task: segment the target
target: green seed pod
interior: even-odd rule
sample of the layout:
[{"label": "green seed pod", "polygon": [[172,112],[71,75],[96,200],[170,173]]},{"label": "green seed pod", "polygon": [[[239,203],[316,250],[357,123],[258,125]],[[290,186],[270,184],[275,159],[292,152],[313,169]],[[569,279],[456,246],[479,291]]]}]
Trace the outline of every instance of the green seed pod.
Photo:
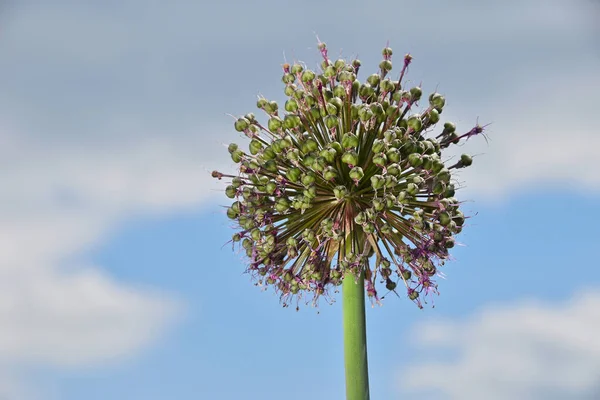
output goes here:
[{"label": "green seed pod", "polygon": [[448,183],[450,179],[450,173],[448,169],[447,168],[443,168],[437,173],[436,178],[443,182]]},{"label": "green seed pod", "polygon": [[399,175],[401,171],[399,165],[394,163],[395,164],[390,164],[386,169],[388,175],[395,176]]},{"label": "green seed pod", "polygon": [[330,181],[334,180],[338,177],[338,173],[336,169],[330,166],[328,166],[325,170],[323,174],[324,179],[328,181]]},{"label": "green seed pod", "polygon": [[302,73],[301,78],[302,82],[307,83],[313,81],[315,78],[315,74],[313,71],[307,70]]},{"label": "green seed pod", "polygon": [[298,182],[302,173],[300,169],[296,167],[292,167],[294,168],[291,168],[287,171],[286,178],[290,181],[294,183]]},{"label": "green seed pod", "polygon": [[244,156],[244,154],[241,150],[237,149],[239,150],[235,150],[231,155],[232,160],[236,163],[240,163],[242,160]]},{"label": "green seed pod", "polygon": [[456,126],[454,123],[450,122],[446,122],[445,124],[444,122],[444,128],[443,133],[446,134],[450,134],[455,132],[456,130]]},{"label": "green seed pod", "polygon": [[373,142],[371,149],[372,152],[375,153],[379,153],[384,151],[386,147],[386,145],[384,141],[380,139],[375,139]]},{"label": "green seed pod", "polygon": [[451,218],[449,214],[446,212],[442,212],[441,214],[440,212],[438,219],[439,221],[442,226],[446,226],[451,223]]},{"label": "green seed pod", "polygon": [[440,181],[436,181],[432,189],[433,194],[438,195],[439,195],[445,192],[446,188],[446,186],[444,182]]},{"label": "green seed pod", "polygon": [[395,290],[397,286],[397,284],[388,278],[386,281],[386,288],[391,291]]},{"label": "green seed pod", "polygon": [[343,154],[341,159],[342,161],[350,166],[350,165],[354,166],[354,165],[358,164],[358,155],[355,150],[351,150],[347,151]]},{"label": "green seed pod", "polygon": [[264,163],[263,168],[270,172],[278,172],[278,164],[273,160],[269,160]]},{"label": "green seed pod", "polygon": [[337,116],[333,115],[327,115],[324,119],[325,124],[329,130],[337,126],[339,122],[339,118]]},{"label": "green seed pod", "polygon": [[313,184],[316,180],[316,175],[312,172],[310,171],[308,172],[302,176],[302,184],[305,186],[309,186]]},{"label": "green seed pod", "polygon": [[334,67],[330,65],[325,68],[322,75],[329,79],[330,78],[335,77],[337,73],[335,67]]},{"label": "green seed pod", "polygon": [[350,132],[343,135],[341,144],[343,148],[348,149],[355,149],[357,148],[359,144],[359,140],[357,136],[353,133]]},{"label": "green seed pod", "polygon": [[386,153],[381,153],[374,155],[372,160],[375,165],[381,168],[385,166],[387,162],[387,158],[385,154]]},{"label": "green seed pod", "polygon": [[444,245],[446,248],[452,248],[456,245],[455,244],[454,238],[450,237],[446,238]]},{"label": "green seed pod", "polygon": [[284,90],[284,94],[289,97],[293,96],[296,90],[297,90],[297,86],[293,84],[287,84]]},{"label": "green seed pod", "polygon": [[256,155],[258,153],[262,150],[263,146],[261,142],[253,138],[249,144],[249,148],[250,152],[252,155]]},{"label": "green seed pod", "polygon": [[466,167],[472,165],[472,157],[466,154],[462,154],[461,157],[460,162],[463,164],[461,165]]},{"label": "green seed pod", "polygon": [[376,87],[379,83],[380,82],[380,78],[379,74],[371,74],[367,79],[367,81],[371,87]]},{"label": "green seed pod", "polygon": [[383,176],[379,175],[373,175],[371,178],[371,185],[374,190],[382,189],[385,183],[385,179]]},{"label": "green seed pod", "polygon": [[239,213],[235,211],[232,207],[229,207],[227,210],[227,214],[228,218],[232,219],[236,219],[238,217]]},{"label": "green seed pod", "polygon": [[296,128],[300,126],[301,124],[301,120],[299,116],[297,115],[289,114],[284,117],[283,125],[284,129],[291,130]]},{"label": "green seed pod", "polygon": [[314,153],[308,153],[304,158],[302,164],[307,167],[312,168],[312,166],[316,159]]},{"label": "green seed pod", "polygon": [[335,161],[336,155],[337,154],[335,149],[331,148],[328,148],[324,149],[319,152],[319,156],[323,158],[326,162],[331,164]]},{"label": "green seed pod", "polygon": [[412,114],[407,120],[407,124],[410,129],[416,132],[420,131],[422,127],[422,122],[420,114]]},{"label": "green seed pod", "polygon": [[362,227],[364,233],[370,234],[375,232],[375,224],[374,224],[370,222],[366,222]]},{"label": "green seed pod", "polygon": [[232,185],[228,185],[225,191],[227,197],[230,198],[234,198],[237,193],[236,187],[235,189]]},{"label": "green seed pod", "polygon": [[385,188],[391,188],[395,187],[398,183],[398,181],[396,177],[395,176],[387,175],[385,177]]},{"label": "green seed pod", "polygon": [[336,85],[333,90],[333,94],[338,98],[345,98],[346,96],[346,89],[341,85]]},{"label": "green seed pod", "polygon": [[353,181],[358,182],[363,178],[364,174],[364,173],[361,167],[355,167],[351,169],[349,173],[349,176]]},{"label": "green seed pod", "polygon": [[297,64],[292,65],[291,69],[291,73],[296,74],[302,73],[303,69],[302,65],[295,63]]},{"label": "green seed pod", "polygon": [[331,103],[327,103],[325,106],[327,114],[330,115],[337,115],[338,111],[338,109],[335,105]]},{"label": "green seed pod", "polygon": [[315,140],[311,139],[307,139],[302,145],[302,152],[306,154],[317,150],[319,146],[318,144]]},{"label": "green seed pod", "polygon": [[408,159],[409,163],[412,167],[416,168],[422,165],[423,161],[422,156],[416,153],[413,153],[408,156]]},{"label": "green seed pod", "polygon": [[431,109],[427,115],[428,117],[428,121],[430,125],[433,125],[440,121],[440,117],[439,112],[435,109]]},{"label": "green seed pod", "polygon": [[268,194],[272,195],[275,192],[277,188],[277,184],[274,182],[270,182],[265,186],[265,190]]},{"label": "green seed pod", "polygon": [[385,73],[386,73],[392,70],[392,62],[389,60],[384,60],[379,64],[379,68]]},{"label": "green seed pod", "polygon": [[283,125],[283,121],[278,117],[271,117],[268,121],[268,129],[273,132],[275,132],[279,130],[282,126]]},{"label": "green seed pod", "polygon": [[430,105],[439,111],[444,107],[445,103],[445,97],[438,93],[434,93],[429,96],[429,101]]},{"label": "green seed pod", "polygon": [[236,143],[232,143],[228,145],[228,150],[230,154],[231,154],[237,150],[238,150],[238,145]]},{"label": "green seed pod", "polygon": [[245,118],[240,118],[238,119],[237,119],[234,125],[236,131],[241,132],[248,128],[250,124],[250,122]]},{"label": "green seed pod", "polygon": [[401,158],[399,150],[395,148],[390,148],[386,153],[387,158],[390,162],[395,163],[399,162]]},{"label": "green seed pod", "polygon": [[292,98],[291,98],[287,100],[284,106],[285,110],[288,112],[297,112],[298,110],[298,104],[296,100]]},{"label": "green seed pod", "polygon": [[378,198],[374,198],[372,201],[373,208],[377,211],[382,211],[385,207],[386,203],[385,205],[384,201]]},{"label": "green seed pod", "polygon": [[283,198],[278,198],[275,204],[275,208],[277,212],[282,213],[286,212],[289,208],[290,205],[288,200],[287,199],[282,197]]},{"label": "green seed pod", "polygon": [[339,185],[341,186],[337,186],[333,189],[334,195],[336,198],[336,199],[340,200],[344,198],[348,193],[347,187]]},{"label": "green seed pod", "polygon": [[410,89],[410,98],[412,102],[418,101],[421,98],[422,94],[422,89],[419,87],[414,87]]},{"label": "green seed pod", "polygon": [[382,79],[380,86],[381,90],[385,92],[386,93],[393,92],[391,91],[395,90],[395,86],[390,79],[384,79],[383,81]]},{"label": "green seed pod", "polygon": [[419,189],[417,185],[413,183],[409,183],[407,186],[406,190],[407,194],[411,195],[412,196],[416,195],[418,193]]}]

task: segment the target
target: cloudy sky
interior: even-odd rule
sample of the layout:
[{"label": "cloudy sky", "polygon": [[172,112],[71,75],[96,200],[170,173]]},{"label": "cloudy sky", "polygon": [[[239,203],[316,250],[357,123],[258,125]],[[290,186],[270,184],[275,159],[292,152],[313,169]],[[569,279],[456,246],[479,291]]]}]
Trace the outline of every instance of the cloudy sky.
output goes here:
[{"label": "cloudy sky", "polygon": [[328,44],[332,56],[361,57],[364,71],[373,70],[387,41],[397,54],[412,53],[409,81],[446,94],[445,116],[466,131],[477,121],[490,124],[488,140],[472,140],[462,149],[476,155],[474,166],[460,176],[466,184],[460,195],[475,218],[462,235],[434,309],[417,310],[409,301],[389,298],[383,306],[368,310],[372,399],[394,399],[417,395],[424,399],[598,399],[600,395],[600,270],[597,254],[600,190],[598,103],[600,88],[600,5],[592,0],[460,1],[242,1],[224,0],[219,2],[134,0],[91,2],[25,0],[0,3],[0,285],[0,400],[107,399],[343,399],[343,383],[340,303],[296,311],[281,308],[274,293],[257,290],[243,273],[242,259],[226,245],[232,232],[219,204],[226,201],[208,171],[231,168],[225,144],[239,140],[228,115],[254,111],[256,95],[282,100],[281,63],[300,59],[315,68],[319,63],[315,34]]}]

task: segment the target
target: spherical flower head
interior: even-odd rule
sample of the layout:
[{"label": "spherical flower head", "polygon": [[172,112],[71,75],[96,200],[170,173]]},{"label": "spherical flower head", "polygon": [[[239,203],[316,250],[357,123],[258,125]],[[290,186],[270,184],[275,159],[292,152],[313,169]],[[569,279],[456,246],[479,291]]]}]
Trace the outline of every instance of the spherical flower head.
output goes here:
[{"label": "spherical flower head", "polygon": [[379,70],[362,83],[356,78],[361,61],[329,60],[326,43],[319,42],[319,50],[323,60],[320,72],[309,70],[300,64],[284,64],[282,80],[287,100],[282,108],[275,102],[260,97],[256,106],[266,113],[267,122],[260,123],[253,113],[237,118],[233,127],[250,139],[247,152],[233,142],[227,149],[239,168],[235,176],[213,171],[214,178],[232,178],[224,193],[234,201],[227,209],[227,216],[235,221],[236,231],[232,239],[245,253],[248,259],[247,269],[261,286],[272,286],[280,293],[284,306],[309,294],[314,303],[339,285],[348,274],[358,277],[364,273],[368,296],[378,303],[381,291],[398,293],[403,286],[407,297],[421,307],[422,299],[437,292],[435,277],[455,244],[455,235],[461,232],[465,219],[455,195],[454,171],[472,165],[472,157],[464,153],[454,165],[446,166],[442,152],[450,146],[484,131],[479,125],[462,135],[456,134],[456,127],[451,121],[436,129],[445,105],[445,97],[438,93],[430,94],[426,110],[412,112],[422,97],[421,87],[403,88],[402,80],[413,57],[405,54],[398,80],[391,79],[392,49],[385,46]]}]

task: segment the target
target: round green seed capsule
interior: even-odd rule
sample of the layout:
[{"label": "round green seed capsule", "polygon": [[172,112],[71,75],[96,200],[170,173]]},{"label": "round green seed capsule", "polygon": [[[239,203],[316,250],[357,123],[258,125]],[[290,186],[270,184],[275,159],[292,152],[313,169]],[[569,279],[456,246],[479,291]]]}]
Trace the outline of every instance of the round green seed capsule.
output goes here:
[{"label": "round green seed capsule", "polygon": [[314,72],[310,70],[307,70],[303,72],[301,76],[301,80],[305,83],[307,83],[315,79],[315,74]]},{"label": "round green seed capsule", "polygon": [[385,179],[383,176],[379,175],[373,175],[371,178],[371,185],[374,190],[382,189],[385,184]]},{"label": "round green seed capsule", "polygon": [[263,147],[262,143],[259,141],[255,139],[253,139],[249,144],[249,149],[251,154],[254,155],[255,155],[260,152]]},{"label": "round green seed capsule", "polygon": [[395,290],[397,286],[397,284],[388,278],[386,281],[386,288],[391,291]]},{"label": "round green seed capsule", "polygon": [[433,125],[440,121],[440,117],[439,113],[436,109],[432,109],[428,114],[428,120],[429,124]]},{"label": "round green seed capsule", "polygon": [[236,143],[232,143],[228,145],[228,150],[230,154],[232,153],[238,149],[238,145]]},{"label": "round green seed capsule", "polygon": [[250,124],[250,122],[245,118],[240,118],[238,119],[237,119],[234,125],[236,131],[241,132],[248,128]]},{"label": "round green seed capsule", "polygon": [[443,213],[440,213],[438,218],[441,226],[446,226],[451,223],[451,218],[449,214],[446,212],[442,212]]},{"label": "round green seed capsule", "polygon": [[310,171],[308,172],[302,176],[302,181],[303,185],[308,186],[312,184],[316,181],[316,177],[314,173]]},{"label": "round green seed capsule", "polygon": [[355,167],[351,169],[349,173],[349,177],[354,181],[357,182],[361,180],[363,178],[364,174],[364,173],[361,167]]},{"label": "round green seed capsule", "polygon": [[356,165],[358,162],[358,154],[353,150],[349,150],[351,151],[346,151],[342,156],[341,161],[349,165]]},{"label": "round green seed capsule", "polygon": [[371,152],[377,153],[381,152],[385,150],[386,144],[383,140],[379,139],[375,139],[373,142],[371,150],[373,151]]},{"label": "round green seed capsule", "polygon": [[472,158],[471,156],[466,154],[462,154],[461,157],[460,161],[464,167],[472,165]]},{"label": "round green seed capsule", "polygon": [[420,114],[412,114],[407,120],[407,124],[410,129],[417,132],[421,130],[422,126],[422,122]]},{"label": "round green seed capsule", "polygon": [[413,102],[417,101],[421,98],[422,94],[422,89],[419,87],[414,87],[410,89],[410,93],[411,101]]},{"label": "round green seed capsule", "polygon": [[339,185],[341,186],[336,186],[333,190],[335,198],[339,200],[344,199],[348,192],[347,187]]},{"label": "round green seed capsule", "polygon": [[408,156],[408,159],[409,163],[412,167],[416,167],[414,168],[421,166],[423,162],[422,156],[416,153],[413,153]]},{"label": "round green seed capsule", "polygon": [[337,126],[339,122],[339,118],[335,115],[327,115],[324,119],[325,124],[329,130]]},{"label": "round green seed capsule", "polygon": [[230,198],[234,198],[237,193],[236,187],[235,189],[232,185],[228,185],[225,191],[227,197]]},{"label": "round green seed capsule", "polygon": [[379,74],[372,74],[367,78],[367,82],[373,87],[377,86],[379,84],[380,80],[380,78]]},{"label": "round green seed capsule", "polygon": [[435,108],[440,110],[444,107],[445,103],[445,97],[438,93],[434,93],[429,96],[429,102],[431,106]]},{"label": "round green seed capsule", "polygon": [[372,160],[374,164],[381,168],[385,166],[387,162],[387,158],[385,154],[386,153],[381,153],[374,155]]},{"label": "round green seed capsule", "polygon": [[354,149],[358,147],[359,141],[358,137],[353,133],[349,132],[350,133],[346,133],[343,135],[341,144],[343,148],[348,149],[354,148]]},{"label": "round green seed capsule", "polygon": [[389,60],[383,60],[379,65],[379,67],[382,71],[387,72],[391,71],[392,69],[392,62]]},{"label": "round green seed capsule", "polygon": [[287,112],[296,112],[298,109],[298,104],[296,100],[291,98],[292,99],[288,99],[285,104],[284,107]]},{"label": "round green seed capsule", "polygon": [[277,131],[282,127],[283,123],[283,121],[278,117],[271,117],[268,122],[268,129],[273,132]]},{"label": "round green seed capsule", "polygon": [[401,158],[399,150],[395,148],[390,148],[386,153],[387,158],[390,162],[395,163],[399,162]]},{"label": "round green seed capsule", "polygon": [[328,166],[324,172],[323,175],[324,179],[330,181],[335,180],[338,176],[337,170],[334,168],[330,166]]},{"label": "round green seed capsule", "polygon": [[292,167],[287,171],[286,176],[288,180],[294,183],[298,182],[299,179],[302,173],[300,169],[296,167]]}]

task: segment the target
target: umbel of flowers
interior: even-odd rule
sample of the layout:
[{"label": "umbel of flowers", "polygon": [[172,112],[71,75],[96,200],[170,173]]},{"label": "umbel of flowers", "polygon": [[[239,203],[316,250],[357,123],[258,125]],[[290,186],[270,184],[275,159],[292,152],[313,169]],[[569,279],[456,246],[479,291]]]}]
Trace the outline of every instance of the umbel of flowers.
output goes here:
[{"label": "umbel of flowers", "polygon": [[[472,157],[465,154],[448,162],[442,151],[484,131],[479,125],[460,135],[452,122],[440,123],[446,100],[440,93],[431,93],[424,102],[421,87],[405,87],[403,81],[412,57],[406,54],[401,61],[398,79],[392,79],[392,48],[384,47],[378,73],[370,74],[363,83],[357,77],[361,64],[359,60],[330,60],[325,43],[318,43],[323,60],[318,73],[300,63],[284,64],[282,79],[287,100],[282,108],[277,102],[259,97],[256,107],[266,114],[266,123],[251,113],[235,120],[235,129],[249,137],[249,145],[245,149],[232,142],[228,148],[231,158],[239,167],[236,176],[213,171],[214,178],[231,180],[224,193],[234,201],[227,209],[227,216],[235,221],[237,229],[232,241],[242,246],[248,258],[247,271],[262,285],[271,285],[280,294],[284,305],[309,294],[308,301],[315,301],[339,286],[346,275],[363,276],[367,293],[374,301],[378,301],[382,292],[402,291],[421,308],[423,298],[438,291],[434,279],[455,244],[454,236],[461,232],[465,219],[455,194],[454,171],[472,165]],[[415,110],[420,103],[426,104],[421,111]]]}]

